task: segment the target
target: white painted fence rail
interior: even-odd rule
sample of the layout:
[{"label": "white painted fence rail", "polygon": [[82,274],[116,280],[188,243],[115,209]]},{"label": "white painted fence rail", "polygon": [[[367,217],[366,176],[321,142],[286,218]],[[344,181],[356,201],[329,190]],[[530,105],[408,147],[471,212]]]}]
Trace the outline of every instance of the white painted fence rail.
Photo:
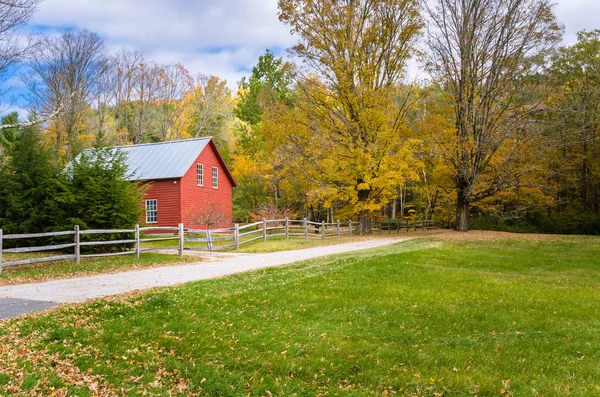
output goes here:
[{"label": "white painted fence rail", "polygon": [[[133,255],[137,258],[144,252],[176,250],[181,257],[184,249],[193,250],[212,251],[230,249],[239,249],[242,245],[261,240],[265,243],[268,238],[283,237],[287,240],[291,237],[314,238],[324,239],[333,237],[339,239],[344,236],[363,233],[358,222],[313,222],[306,219],[295,220],[286,218],[271,220],[264,220],[244,225],[235,224],[232,228],[214,229],[210,230],[186,228],[181,223],[176,227],[141,227],[137,225],[132,229],[82,230],[76,225],[72,231],[64,231],[28,234],[14,234],[4,235],[0,228],[0,273],[4,267],[72,259],[78,265],[82,258],[104,257],[122,255]],[[45,238],[72,236],[73,242],[49,245],[3,249],[3,243],[10,240]],[[434,228],[433,221],[417,220],[411,225],[408,220],[404,225],[400,223],[380,223],[373,227],[381,233],[389,233],[393,230],[398,232],[403,228],[410,230]],[[116,245],[124,244],[132,245],[132,249],[117,252],[81,254],[81,247]],[[3,253],[34,253],[48,251],[56,254],[46,257],[37,257],[3,262]],[[121,235],[120,239],[110,240],[82,241],[81,237],[98,235],[113,234]],[[172,246],[148,247],[142,248],[142,244],[162,241],[178,242]],[[72,253],[66,254],[66,249],[72,249]]]}]

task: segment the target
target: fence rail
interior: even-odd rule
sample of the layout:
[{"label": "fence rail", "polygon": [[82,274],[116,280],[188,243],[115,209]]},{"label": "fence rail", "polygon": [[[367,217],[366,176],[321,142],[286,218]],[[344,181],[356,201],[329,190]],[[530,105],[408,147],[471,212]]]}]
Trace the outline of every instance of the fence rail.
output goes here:
[{"label": "fence rail", "polygon": [[[73,259],[77,265],[82,258],[104,257],[122,255],[134,255],[139,259],[140,253],[167,250],[176,250],[181,257],[185,249],[190,250],[215,251],[229,249],[239,249],[242,245],[261,240],[265,242],[271,237],[295,237],[328,239],[363,234],[359,222],[313,222],[306,219],[296,220],[286,218],[271,220],[264,220],[245,225],[236,224],[231,228],[225,228],[209,230],[186,228],[181,223],[176,227],[140,227],[136,224],[134,229],[82,230],[76,225],[72,231],[63,231],[27,234],[12,234],[4,235],[0,228],[0,274],[3,267]],[[398,233],[403,229],[409,230],[428,229],[435,227],[433,220],[416,220],[403,222],[397,221],[381,222],[371,227],[380,233]],[[39,246],[11,248],[3,249],[3,243],[10,240],[63,237],[73,236],[72,242]],[[24,259],[3,262],[3,253],[36,253],[45,251],[60,252],[53,256]],[[133,249],[118,252],[81,254],[81,248],[129,244]],[[81,241],[81,236],[96,236],[104,234],[115,234],[128,235],[116,240]],[[162,241],[177,241],[177,245],[161,247],[142,247],[142,244]],[[142,236],[142,232],[159,232],[174,233],[175,236],[163,237],[154,237]],[[73,249],[72,254],[65,254],[66,249]]]}]

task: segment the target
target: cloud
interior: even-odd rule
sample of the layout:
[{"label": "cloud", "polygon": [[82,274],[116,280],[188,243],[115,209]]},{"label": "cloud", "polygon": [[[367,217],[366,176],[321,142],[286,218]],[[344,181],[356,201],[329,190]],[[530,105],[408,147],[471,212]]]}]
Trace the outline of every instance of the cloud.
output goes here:
[{"label": "cloud", "polygon": [[[112,53],[124,48],[141,51],[147,59],[162,63],[181,63],[193,74],[200,73],[217,76],[227,80],[230,87],[235,90],[241,77],[248,74],[266,48],[273,50],[278,56],[285,55],[283,50],[294,44],[295,40],[288,28],[277,20],[277,0],[43,0],[32,21],[31,30],[54,34],[71,28],[84,28],[99,33]],[[597,26],[596,17],[600,12],[600,0],[558,0],[555,11],[560,22],[566,25],[564,44],[572,44],[576,39],[576,32],[583,29],[592,29]],[[409,66],[409,76],[414,77],[420,75],[417,65],[413,61]]]},{"label": "cloud", "polygon": [[599,28],[598,21],[598,16],[600,13],[600,1],[596,0],[559,0],[555,8],[555,12],[559,21],[565,25],[565,33],[563,41],[565,45],[570,45],[576,42],[576,32],[583,30],[591,30]]},{"label": "cloud", "polygon": [[206,0],[200,1],[186,0],[46,0],[41,3],[32,21],[31,29],[38,31],[51,31],[68,28],[84,28],[100,34],[110,51],[127,48],[141,51],[148,59],[161,63],[181,63],[192,73],[212,74],[227,79],[230,87],[235,87],[237,81],[255,65],[259,56],[268,48],[283,56],[283,50],[295,42],[287,27],[278,21],[276,0]]}]

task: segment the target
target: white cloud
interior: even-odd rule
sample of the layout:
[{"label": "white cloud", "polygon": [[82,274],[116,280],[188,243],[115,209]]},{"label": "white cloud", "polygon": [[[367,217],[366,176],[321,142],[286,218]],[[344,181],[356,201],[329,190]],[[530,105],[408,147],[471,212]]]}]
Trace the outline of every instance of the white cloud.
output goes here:
[{"label": "white cloud", "polygon": [[192,73],[212,74],[228,80],[229,87],[236,87],[236,83],[257,61],[259,55],[269,48],[282,55],[281,50],[292,45],[294,41],[287,27],[278,21],[276,0],[91,0],[43,0],[32,22],[35,28],[44,30],[68,27],[84,28],[98,33],[104,39],[109,50],[114,51],[124,47],[141,51],[148,59],[161,63],[181,63]]},{"label": "white cloud", "polygon": [[[289,32],[289,28],[277,20],[277,0],[43,0],[32,22],[34,26],[50,32],[70,27],[85,28],[99,33],[104,39],[109,50],[114,52],[122,48],[140,50],[148,59],[161,63],[181,63],[192,73],[212,74],[227,80],[233,90],[241,77],[248,74],[266,48],[274,49],[277,55],[284,55],[282,50],[294,44],[295,40]],[[559,21],[566,27],[564,44],[572,44],[576,39],[576,32],[583,29],[593,29],[597,27],[597,17],[600,13],[600,0],[558,0],[555,10]],[[409,77],[419,76],[415,61],[409,65]]]},{"label": "white cloud", "polygon": [[600,0],[559,0],[555,9],[558,20],[565,25],[564,45],[568,45],[573,44],[576,40],[576,32],[583,30],[587,30],[600,29],[600,25],[598,22],[598,15],[600,15]]}]

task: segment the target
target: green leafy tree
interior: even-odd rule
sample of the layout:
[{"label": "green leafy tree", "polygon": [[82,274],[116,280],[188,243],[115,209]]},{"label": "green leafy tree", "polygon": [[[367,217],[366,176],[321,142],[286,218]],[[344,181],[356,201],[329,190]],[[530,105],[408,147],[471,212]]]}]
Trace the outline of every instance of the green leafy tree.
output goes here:
[{"label": "green leafy tree", "polygon": [[264,141],[260,128],[263,114],[266,108],[277,103],[284,103],[289,105],[291,100],[291,86],[295,75],[293,65],[278,58],[267,49],[264,55],[260,55],[257,66],[253,67],[251,76],[247,80],[245,76],[239,83],[239,91],[237,104],[233,111],[234,115],[242,122],[237,129],[237,138],[236,146],[238,150],[253,156],[259,152]]},{"label": "green leafy tree", "polygon": [[555,139],[559,149],[551,165],[552,178],[558,185],[559,201],[571,200],[572,196],[577,197],[578,209],[600,212],[600,146],[598,142],[598,132],[600,128],[600,29],[588,32],[584,31],[578,33],[578,41],[574,45],[563,48],[558,51],[553,61],[551,72],[557,84],[556,89],[560,94],[552,104],[553,119],[556,123]]},{"label": "green leafy tree", "polygon": [[268,49],[264,55],[260,56],[257,64],[252,70],[252,74],[248,79],[244,78],[240,81],[237,101],[233,113],[237,119],[235,127],[235,149],[232,156],[233,162],[233,173],[239,185],[235,190],[233,199],[235,220],[249,220],[252,212],[267,204],[283,207],[288,206],[293,199],[290,190],[282,186],[281,169],[281,161],[277,153],[267,145],[264,136],[262,118],[269,108],[277,104],[290,104],[291,88],[294,75],[294,66],[273,55]]}]

